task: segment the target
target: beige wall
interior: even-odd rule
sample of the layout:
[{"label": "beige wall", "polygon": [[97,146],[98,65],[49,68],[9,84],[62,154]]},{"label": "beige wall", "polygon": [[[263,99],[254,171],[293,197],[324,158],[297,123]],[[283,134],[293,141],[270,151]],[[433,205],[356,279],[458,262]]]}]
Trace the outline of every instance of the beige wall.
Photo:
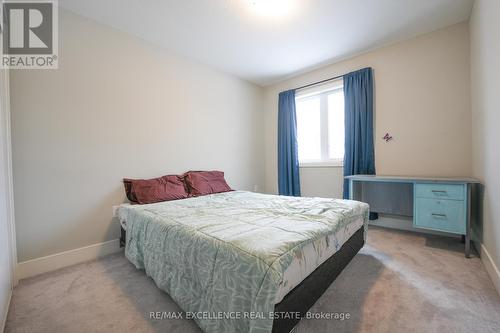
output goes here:
[{"label": "beige wall", "polygon": [[301,167],[299,173],[300,173],[301,195],[308,197],[339,198],[343,198],[343,167],[339,166],[334,167]]},{"label": "beige wall", "polygon": [[[473,140],[473,174],[484,183],[483,216],[483,244],[496,266],[500,268],[500,206],[496,201],[500,196],[500,91],[500,45],[499,41],[500,31],[500,2],[496,0],[476,0],[470,22],[471,36],[472,110]],[[497,287],[500,291],[500,274],[497,278]],[[487,261],[486,254],[482,252],[482,259]],[[486,262],[486,268],[490,267]]]},{"label": "beige wall", "polygon": [[13,151],[18,257],[22,261],[118,238],[119,226],[112,218],[112,206],[125,200],[121,182],[122,177],[152,177],[194,169],[217,169],[225,171],[229,184],[237,189],[253,189],[255,184],[262,189],[264,183],[263,148],[262,88],[197,63],[178,57],[124,33],[61,10],[60,15],[60,57],[58,70],[13,71],[11,77]]},{"label": "beige wall", "polygon": [[[266,126],[266,192],[275,193],[277,189],[277,96],[279,92],[369,66],[374,69],[376,97],[375,102],[375,148],[377,174],[384,175],[448,176],[471,176],[470,83],[469,42],[468,23],[463,23],[436,32],[367,53],[290,79],[267,88],[265,92]],[[381,138],[388,131],[395,139],[389,143],[385,143]],[[326,191],[318,182],[318,193]],[[313,179],[309,172],[305,177]]]}]

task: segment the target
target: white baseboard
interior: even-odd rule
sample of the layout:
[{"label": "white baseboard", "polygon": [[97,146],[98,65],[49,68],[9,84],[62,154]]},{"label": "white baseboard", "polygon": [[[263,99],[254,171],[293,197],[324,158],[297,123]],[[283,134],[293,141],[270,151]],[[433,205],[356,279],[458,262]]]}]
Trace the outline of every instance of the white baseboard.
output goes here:
[{"label": "white baseboard", "polygon": [[496,289],[500,296],[500,271],[493,260],[488,251],[484,246],[482,243],[480,247],[481,251],[480,256],[483,263]]},{"label": "white baseboard", "polygon": [[91,260],[120,251],[119,243],[119,239],[109,241],[88,246],[55,254],[22,262],[17,264],[16,273],[16,279],[19,280],[41,274],[47,272],[59,269],[64,267]]},{"label": "white baseboard", "polygon": [[9,297],[6,310],[4,314],[3,315],[2,320],[0,323],[0,332],[4,332],[7,319],[7,317],[9,310],[10,305],[12,297],[12,290],[10,290]]}]

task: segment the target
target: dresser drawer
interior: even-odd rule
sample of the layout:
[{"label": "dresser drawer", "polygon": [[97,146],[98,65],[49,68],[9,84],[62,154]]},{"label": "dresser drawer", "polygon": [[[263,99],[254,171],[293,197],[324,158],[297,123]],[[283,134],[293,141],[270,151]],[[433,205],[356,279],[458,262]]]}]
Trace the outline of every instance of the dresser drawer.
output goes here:
[{"label": "dresser drawer", "polygon": [[415,198],[429,198],[444,199],[461,200],[465,200],[465,186],[460,184],[459,185],[449,184],[434,184],[422,183],[418,183],[414,185],[415,187]]},{"label": "dresser drawer", "polygon": [[420,198],[415,198],[415,207],[414,226],[418,228],[429,229],[459,234],[465,234],[466,226],[466,212],[465,201],[447,200]]}]

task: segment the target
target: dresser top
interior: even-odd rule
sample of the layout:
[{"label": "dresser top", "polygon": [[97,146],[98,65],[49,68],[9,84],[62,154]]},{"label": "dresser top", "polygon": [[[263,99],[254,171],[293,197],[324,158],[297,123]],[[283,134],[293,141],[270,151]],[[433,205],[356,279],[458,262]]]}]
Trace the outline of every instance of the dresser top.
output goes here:
[{"label": "dresser top", "polygon": [[368,175],[354,175],[350,176],[347,176],[344,178],[358,181],[377,182],[425,182],[448,183],[462,183],[460,184],[469,183],[481,183],[478,179],[467,177],[428,177],[406,176],[390,176]]}]

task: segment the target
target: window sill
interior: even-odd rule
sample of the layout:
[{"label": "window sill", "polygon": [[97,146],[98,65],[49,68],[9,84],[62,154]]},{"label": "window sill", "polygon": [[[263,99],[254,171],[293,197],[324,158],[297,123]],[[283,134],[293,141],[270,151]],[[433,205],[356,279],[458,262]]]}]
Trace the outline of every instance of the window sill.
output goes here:
[{"label": "window sill", "polygon": [[300,163],[299,166],[299,168],[343,168],[343,163]]}]

